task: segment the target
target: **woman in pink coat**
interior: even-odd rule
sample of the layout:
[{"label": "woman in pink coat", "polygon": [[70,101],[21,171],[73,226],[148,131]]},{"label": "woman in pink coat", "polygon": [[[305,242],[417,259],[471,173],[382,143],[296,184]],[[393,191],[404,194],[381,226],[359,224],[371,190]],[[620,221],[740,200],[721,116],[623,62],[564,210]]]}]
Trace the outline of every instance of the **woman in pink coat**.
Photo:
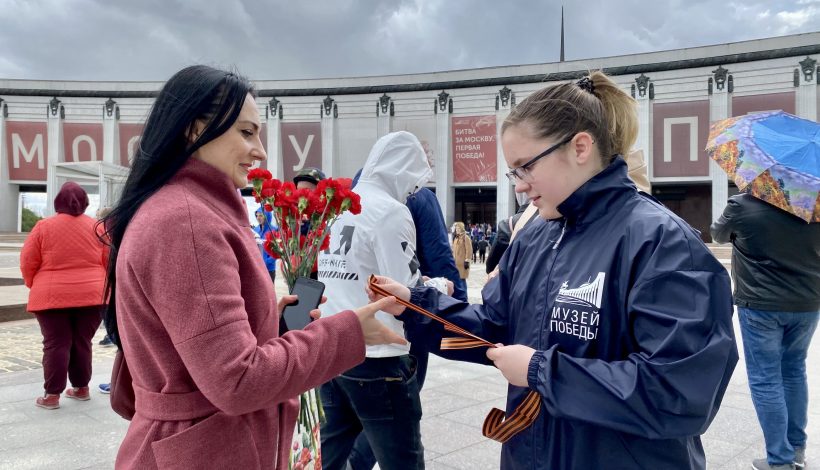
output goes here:
[{"label": "woman in pink coat", "polygon": [[[136,410],[115,462],[118,469],[188,468],[285,469],[297,412],[297,395],[364,361],[365,345],[404,342],[372,317],[382,305],[373,305],[315,321],[304,329],[278,336],[279,314],[272,284],[256,245],[238,189],[246,186],[249,168],[267,157],[260,139],[259,113],[249,82],[240,76],[204,66],[192,66],[175,74],[160,91],[147,121],[134,162],[120,201],[106,221],[112,245],[108,281],[113,294],[105,317],[109,334],[123,351],[132,376]],[[295,301],[290,295],[280,304]],[[117,388],[111,390],[116,401]]]},{"label": "woman in pink coat", "polygon": [[[65,389],[67,397],[83,401],[90,400],[88,385],[92,372],[92,351],[91,340],[100,324],[105,276],[105,248],[98,238],[95,229],[95,220],[83,214],[89,203],[87,193],[75,182],[67,182],[61,188],[54,201],[56,215],[39,221],[26,239],[21,254],[21,269],[26,287],[30,288],[27,310],[35,314],[43,336],[44,396],[36,399],[36,406],[47,409],[58,409],[61,394]],[[72,387],[66,390],[67,375]]]}]

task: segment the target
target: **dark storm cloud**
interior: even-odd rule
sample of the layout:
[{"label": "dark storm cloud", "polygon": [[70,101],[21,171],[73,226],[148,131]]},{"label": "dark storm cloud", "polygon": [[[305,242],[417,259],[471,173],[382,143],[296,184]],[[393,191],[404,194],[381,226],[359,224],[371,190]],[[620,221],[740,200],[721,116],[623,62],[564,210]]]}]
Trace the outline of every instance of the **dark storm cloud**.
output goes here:
[{"label": "dark storm cloud", "polygon": [[[0,0],[0,78],[79,80],[163,80],[184,65],[199,63],[237,67],[243,74],[256,79],[282,79],[396,74],[557,61],[561,4],[556,1],[533,0],[512,2],[443,0],[328,1],[242,0],[165,1],[83,0]],[[642,0],[565,1],[566,59],[571,60],[715,44],[820,30],[820,0],[759,1],[675,0],[649,2]]]}]

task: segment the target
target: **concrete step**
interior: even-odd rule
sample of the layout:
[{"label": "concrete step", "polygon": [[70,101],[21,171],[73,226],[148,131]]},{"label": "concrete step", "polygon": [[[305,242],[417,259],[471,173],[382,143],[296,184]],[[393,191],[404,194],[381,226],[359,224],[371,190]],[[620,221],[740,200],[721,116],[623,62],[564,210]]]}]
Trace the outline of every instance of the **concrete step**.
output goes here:
[{"label": "concrete step", "polygon": [[0,323],[12,321],[30,319],[34,316],[26,311],[26,304],[18,304],[16,305],[0,305]]},{"label": "concrete step", "polygon": [[29,233],[5,232],[0,232],[0,244],[17,244],[22,245]]}]

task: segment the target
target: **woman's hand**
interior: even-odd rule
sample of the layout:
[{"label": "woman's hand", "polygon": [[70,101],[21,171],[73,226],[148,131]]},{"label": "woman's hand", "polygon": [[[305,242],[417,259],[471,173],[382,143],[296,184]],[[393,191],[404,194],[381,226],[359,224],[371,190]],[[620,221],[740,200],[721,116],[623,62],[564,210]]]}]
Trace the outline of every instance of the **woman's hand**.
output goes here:
[{"label": "woman's hand", "polygon": [[[280,317],[281,317],[283,311],[286,306],[295,303],[299,297],[296,295],[285,295],[280,297],[277,304],[277,310]],[[314,320],[321,318],[321,311],[318,309],[314,309],[309,312],[310,317]],[[320,303],[320,305],[326,302],[328,297],[322,296]]]},{"label": "woman's hand", "polygon": [[[382,288],[397,298],[406,301],[410,301],[410,290],[402,284],[397,282],[390,278],[383,276],[375,276],[377,284]],[[399,303],[393,302],[381,310],[396,316],[402,314],[406,308]],[[382,298],[382,296],[374,292],[366,285],[365,289],[371,302],[374,302]]]},{"label": "woman's hand", "polygon": [[534,349],[523,345],[518,345],[504,346],[498,343],[496,348],[489,348],[486,354],[489,359],[493,361],[495,366],[499,369],[510,384],[521,387],[529,387],[527,376],[529,364],[535,351]]},{"label": "woman's hand", "polygon": [[397,344],[406,345],[407,341],[385,325],[380,321],[375,318],[375,313],[381,310],[387,311],[394,306],[399,306],[403,310],[400,304],[397,304],[394,297],[384,297],[379,300],[359,308],[354,311],[358,317],[364,334],[365,344],[370,345]]}]

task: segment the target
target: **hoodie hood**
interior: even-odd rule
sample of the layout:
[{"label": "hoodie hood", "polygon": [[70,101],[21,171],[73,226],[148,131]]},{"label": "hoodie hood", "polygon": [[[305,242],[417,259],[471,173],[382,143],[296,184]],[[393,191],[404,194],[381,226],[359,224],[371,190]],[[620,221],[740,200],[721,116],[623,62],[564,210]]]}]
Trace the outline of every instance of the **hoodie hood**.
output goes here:
[{"label": "hoodie hood", "polygon": [[390,194],[393,198],[404,205],[408,197],[426,184],[432,176],[432,171],[429,165],[425,151],[416,137],[411,133],[403,131],[388,134],[379,139],[373,147],[362,170],[359,184],[368,183],[375,185]]},{"label": "hoodie hood", "polygon": [[73,216],[77,216],[84,213],[89,204],[88,196],[86,192],[81,186],[74,182],[66,182],[61,188],[55,198],[54,203],[55,211],[58,213],[68,214]]}]

